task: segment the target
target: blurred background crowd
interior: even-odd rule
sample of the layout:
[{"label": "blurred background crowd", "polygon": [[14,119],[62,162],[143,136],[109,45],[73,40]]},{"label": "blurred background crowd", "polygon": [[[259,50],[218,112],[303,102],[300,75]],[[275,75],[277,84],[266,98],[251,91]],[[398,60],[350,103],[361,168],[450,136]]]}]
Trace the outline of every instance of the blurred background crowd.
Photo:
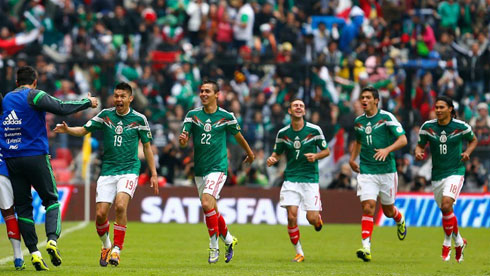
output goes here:
[{"label": "blurred background crowd", "polygon": [[[234,113],[242,127],[244,135],[256,154],[256,160],[252,166],[242,166],[244,153],[231,136],[228,142],[230,164],[227,185],[248,185],[260,187],[280,186],[285,163],[267,169],[265,160],[271,153],[277,131],[290,121],[287,109],[290,98],[303,98],[307,107],[307,120],[321,127],[331,148],[332,155],[320,162],[320,184],[323,189],[356,189],[356,179],[348,164],[349,152],[354,138],[354,118],[363,113],[358,100],[360,89],[368,84],[380,89],[380,107],[395,114],[405,129],[409,143],[405,148],[396,152],[400,191],[430,191],[430,155],[422,162],[415,161],[412,154],[417,142],[419,126],[426,120],[434,118],[434,100],[437,95],[447,95],[455,100],[458,117],[471,125],[480,143],[467,165],[465,192],[488,192],[490,161],[490,52],[489,48],[490,0],[239,0],[0,0],[0,92],[5,93],[15,88],[15,69],[23,65],[31,65],[39,71],[38,88],[62,100],[76,100],[90,92],[100,98],[103,108],[112,106],[111,96],[114,85],[121,81],[129,82],[135,90],[132,107],[148,116],[154,139],[154,147],[161,185],[192,185],[192,148],[179,148],[177,138],[186,112],[199,105],[198,89],[201,80],[208,78],[218,80],[221,90],[219,105]],[[82,125],[98,111],[84,111],[68,117],[47,116],[53,165],[59,183],[77,183],[81,181],[80,171],[82,139],[53,133],[54,125],[63,121],[73,126]],[[100,132],[92,138],[93,177],[97,177],[97,166],[101,155]],[[146,167],[143,163],[140,184],[148,181]]]}]

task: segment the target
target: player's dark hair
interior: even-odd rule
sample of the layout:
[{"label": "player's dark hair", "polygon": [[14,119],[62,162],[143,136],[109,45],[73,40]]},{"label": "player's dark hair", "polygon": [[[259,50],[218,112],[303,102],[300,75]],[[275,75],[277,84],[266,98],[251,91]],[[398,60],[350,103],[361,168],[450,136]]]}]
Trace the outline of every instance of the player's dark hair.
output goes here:
[{"label": "player's dark hair", "polygon": [[123,90],[128,92],[131,97],[132,93],[132,88],[128,83],[124,82],[122,82],[118,83],[115,87],[115,90]]},{"label": "player's dark hair", "polygon": [[435,102],[440,101],[442,101],[446,103],[448,107],[452,108],[451,113],[452,118],[456,118],[457,116],[453,101],[450,97],[441,95],[443,96],[437,96]]},{"label": "player's dark hair", "polygon": [[379,93],[377,89],[371,86],[367,86],[362,89],[361,94],[365,92],[370,92],[373,96],[374,99],[378,99],[379,101]]},{"label": "player's dark hair", "polygon": [[202,82],[202,85],[207,84],[211,84],[213,86],[213,90],[215,93],[220,91],[219,88],[219,86],[217,82],[213,80],[207,79]]},{"label": "player's dark hair", "polygon": [[33,67],[29,66],[23,66],[18,69],[16,75],[16,81],[18,86],[25,85],[32,85],[37,78],[37,73],[35,69]]}]

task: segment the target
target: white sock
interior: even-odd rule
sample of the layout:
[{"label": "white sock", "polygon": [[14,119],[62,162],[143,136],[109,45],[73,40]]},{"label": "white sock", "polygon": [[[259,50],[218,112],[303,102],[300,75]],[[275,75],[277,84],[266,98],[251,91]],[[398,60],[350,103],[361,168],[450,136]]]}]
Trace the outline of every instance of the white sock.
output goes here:
[{"label": "white sock", "polygon": [[114,252],[120,254],[120,248],[118,246],[114,246],[114,249],[113,247],[112,252]]},{"label": "white sock", "polygon": [[299,240],[295,246],[296,253],[301,255],[304,256],[304,251],[303,253],[302,247],[300,242]]},{"label": "white sock", "polygon": [[99,237],[102,242],[104,248],[111,248],[112,244],[111,245],[111,241],[109,237],[109,233],[108,232],[103,235],[104,236],[99,236]]},{"label": "white sock", "polygon": [[23,259],[23,256],[21,248],[21,244],[20,240],[15,239],[11,238],[10,240],[13,250],[14,254],[14,258],[16,259],[21,258],[19,259]]},{"label": "white sock", "polygon": [[452,236],[454,240],[455,244],[455,246],[462,246],[464,242],[462,237],[459,231],[458,230],[458,234],[454,234],[454,231],[452,235]]},{"label": "white sock", "polygon": [[210,237],[210,248],[219,249],[218,239],[215,234],[214,236],[213,234],[213,237]]},{"label": "white sock", "polygon": [[54,243],[55,247],[57,244],[58,243],[54,240],[49,240],[48,242]]},{"label": "white sock", "polygon": [[42,256],[40,252],[41,251],[34,251],[36,252],[32,252],[31,255],[35,255],[42,258]]},{"label": "white sock", "polygon": [[227,233],[225,237],[224,237],[220,235],[221,238],[226,245],[227,243],[227,245],[232,243],[233,241],[233,237],[230,232],[231,231],[227,231]]},{"label": "white sock", "polygon": [[451,247],[451,236],[445,235],[445,238],[443,244],[444,246],[448,246]]},{"label": "white sock", "polygon": [[370,250],[370,239],[369,237],[365,239],[362,239],[362,244],[364,249]]}]

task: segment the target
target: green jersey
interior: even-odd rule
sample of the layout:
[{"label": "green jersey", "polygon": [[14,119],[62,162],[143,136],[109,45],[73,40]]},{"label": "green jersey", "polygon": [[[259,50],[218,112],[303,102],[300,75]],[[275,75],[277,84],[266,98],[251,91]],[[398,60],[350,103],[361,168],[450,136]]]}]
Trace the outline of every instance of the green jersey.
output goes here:
[{"label": "green jersey", "polygon": [[212,114],[205,113],[203,106],[188,112],[185,118],[183,126],[183,131],[187,131],[192,137],[194,146],[194,168],[195,176],[204,176],[213,172],[220,172],[227,173],[228,166],[228,162],[226,142],[226,134],[236,135],[240,131],[240,127],[234,115],[226,110],[219,108]]},{"label": "green jersey", "polygon": [[465,166],[461,159],[462,148],[463,140],[471,141],[474,137],[474,134],[470,126],[465,122],[455,119],[451,119],[450,123],[446,125],[440,125],[435,118],[434,120],[427,121],[420,127],[418,145],[424,147],[429,141],[431,156],[432,154],[432,181],[438,181],[452,175],[465,175]]},{"label": "green jersey", "polygon": [[357,142],[361,144],[360,159],[360,172],[363,174],[383,174],[396,172],[396,165],[394,155],[393,151],[386,157],[385,161],[378,161],[373,157],[376,153],[376,149],[381,149],[390,146],[400,136],[405,134],[405,133],[401,125],[395,117],[389,112],[379,109],[376,115],[370,117],[364,114],[355,119],[355,130]]},{"label": "green jersey", "polygon": [[320,127],[316,125],[306,122],[302,130],[296,131],[289,125],[281,129],[277,134],[274,148],[274,152],[279,155],[285,153],[287,160],[287,166],[284,174],[285,178],[285,181],[305,183],[319,183],[319,178],[318,161],[312,162],[308,161],[304,154],[309,153],[317,153],[317,148],[323,150],[327,148],[327,143]]},{"label": "green jersey", "polygon": [[101,176],[129,174],[134,174],[139,175],[141,165],[138,156],[138,149],[139,139],[143,143],[151,142],[152,138],[149,125],[145,116],[135,111],[131,108],[127,115],[117,115],[115,108],[110,108],[103,110],[84,125],[85,129],[90,132],[101,129],[103,131],[104,147],[102,162]]}]

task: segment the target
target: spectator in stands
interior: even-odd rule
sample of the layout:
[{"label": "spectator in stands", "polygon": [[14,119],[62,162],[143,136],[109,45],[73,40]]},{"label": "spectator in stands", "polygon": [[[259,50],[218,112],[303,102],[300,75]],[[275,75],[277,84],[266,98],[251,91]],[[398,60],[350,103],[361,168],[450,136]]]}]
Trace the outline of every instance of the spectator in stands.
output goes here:
[{"label": "spectator in stands", "polygon": [[490,146],[490,118],[488,108],[488,104],[484,102],[477,104],[478,116],[472,117],[469,123],[477,137],[479,146]]}]

